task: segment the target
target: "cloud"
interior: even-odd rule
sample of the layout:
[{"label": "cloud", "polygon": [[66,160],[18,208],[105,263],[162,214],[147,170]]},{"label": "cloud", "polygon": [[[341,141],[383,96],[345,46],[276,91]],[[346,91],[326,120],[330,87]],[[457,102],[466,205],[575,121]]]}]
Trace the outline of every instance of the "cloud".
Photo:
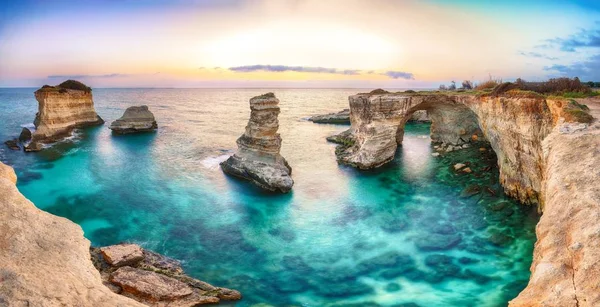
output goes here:
[{"label": "cloud", "polygon": [[361,74],[361,71],[359,70],[345,70],[341,71],[341,74],[348,75],[357,75]]},{"label": "cloud", "polygon": [[411,73],[399,71],[388,71],[384,73],[381,74],[387,76],[393,79],[399,79],[414,80],[414,75]]},{"label": "cloud", "polygon": [[47,78],[52,79],[73,79],[94,78],[106,78],[125,77],[130,75],[126,74],[112,73],[113,74],[95,75],[78,74],[76,75],[51,75],[47,76]]},{"label": "cloud", "polygon": [[574,77],[578,77],[582,80],[587,81],[600,81],[600,54],[597,54],[585,60],[566,65],[558,64],[553,65],[544,67],[544,70],[555,73],[557,77],[558,76]]},{"label": "cloud", "polygon": [[273,65],[249,65],[245,66],[230,67],[229,70],[236,72],[253,72],[257,71],[280,72],[292,71],[297,72],[320,73],[339,74],[343,74],[342,72],[337,70],[333,68],[315,67],[297,66]]},{"label": "cloud", "polygon": [[555,57],[552,57],[541,53],[535,52],[527,52],[519,51],[518,54],[522,56],[536,58],[540,58],[550,60],[556,60],[559,58]]},{"label": "cloud", "polygon": [[244,66],[230,67],[229,70],[236,72],[243,73],[260,71],[275,72],[285,72],[289,71],[311,73],[333,74],[350,75],[383,75],[393,79],[400,79],[413,80],[415,76],[411,73],[399,71],[388,71],[379,73],[373,70],[366,71],[355,69],[350,69],[342,70],[334,68],[299,66],[273,65],[248,65]]},{"label": "cloud", "polygon": [[[570,52],[574,52],[581,48],[596,48],[600,47],[600,28],[594,28],[592,29],[581,29],[578,33],[571,35],[566,38],[555,38],[546,40],[546,44],[539,45],[539,47],[553,48],[558,46],[561,51]],[[596,26],[600,25],[597,21]]]}]

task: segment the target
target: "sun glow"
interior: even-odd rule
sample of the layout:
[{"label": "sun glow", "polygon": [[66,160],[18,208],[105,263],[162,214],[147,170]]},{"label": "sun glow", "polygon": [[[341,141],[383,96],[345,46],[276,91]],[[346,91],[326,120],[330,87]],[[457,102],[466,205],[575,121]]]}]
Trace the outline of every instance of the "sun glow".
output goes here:
[{"label": "sun glow", "polygon": [[249,63],[285,63],[289,65],[320,66],[342,68],[367,69],[376,69],[388,67],[396,59],[402,55],[399,46],[382,36],[377,35],[355,28],[323,23],[289,22],[276,22],[254,29],[238,33],[198,46],[201,51],[203,63],[210,62],[217,66],[228,67],[242,65]]}]

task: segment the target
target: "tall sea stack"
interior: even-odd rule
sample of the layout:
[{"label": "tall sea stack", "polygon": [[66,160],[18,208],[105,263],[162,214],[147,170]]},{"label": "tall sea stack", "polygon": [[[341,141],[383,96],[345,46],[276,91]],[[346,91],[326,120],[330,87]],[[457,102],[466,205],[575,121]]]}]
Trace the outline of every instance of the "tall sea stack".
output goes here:
[{"label": "tall sea stack", "polygon": [[280,155],[281,143],[281,137],[277,132],[279,127],[278,116],[280,112],[279,101],[272,92],[250,99],[251,115],[245,133],[237,139],[238,151],[228,159],[220,164],[225,173],[250,181],[262,188],[270,191],[286,193],[290,191],[294,183],[291,177],[292,169],[284,158]]},{"label": "tall sea stack", "polygon": [[94,108],[91,88],[80,82],[72,80],[68,80],[56,86],[51,86],[45,85],[34,93],[39,105],[34,124],[37,129],[33,132],[31,142],[25,149],[29,151],[37,151],[41,149],[41,143],[50,143],[56,141],[70,133],[72,129],[104,124],[104,121],[97,114]]}]

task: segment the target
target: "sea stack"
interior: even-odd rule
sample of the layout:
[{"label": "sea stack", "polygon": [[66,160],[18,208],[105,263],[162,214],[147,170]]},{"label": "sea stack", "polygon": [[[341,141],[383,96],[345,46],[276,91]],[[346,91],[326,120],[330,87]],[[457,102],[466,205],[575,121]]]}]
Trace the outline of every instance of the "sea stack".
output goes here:
[{"label": "sea stack", "polygon": [[127,108],[122,117],[112,122],[109,128],[116,134],[125,134],[145,132],[151,132],[157,130],[157,123],[153,114],[145,104],[141,106],[134,106]]},{"label": "sea stack", "polygon": [[24,148],[28,151],[37,151],[41,149],[41,143],[49,143],[57,141],[66,136],[75,128],[79,128],[98,125],[102,125],[104,122],[97,114],[94,108],[91,88],[80,82],[72,80],[68,80],[56,86],[45,85],[34,93],[39,105],[34,123],[36,130],[32,133],[31,142]]},{"label": "sea stack", "polygon": [[279,127],[278,116],[280,112],[279,101],[272,92],[250,99],[251,115],[245,133],[237,139],[238,151],[228,159],[220,164],[224,172],[230,175],[251,181],[258,186],[269,191],[286,193],[290,191],[294,183],[291,177],[292,169],[284,158],[280,155],[280,151],[282,139],[277,132]]}]

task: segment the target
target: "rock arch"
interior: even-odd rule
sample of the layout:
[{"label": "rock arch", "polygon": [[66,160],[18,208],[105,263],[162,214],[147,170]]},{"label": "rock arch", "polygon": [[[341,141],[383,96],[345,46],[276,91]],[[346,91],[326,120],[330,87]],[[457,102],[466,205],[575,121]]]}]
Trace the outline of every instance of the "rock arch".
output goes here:
[{"label": "rock arch", "polygon": [[413,113],[418,110],[427,110],[432,121],[431,136],[434,141],[458,145],[469,142],[473,135],[486,138],[490,143],[497,155],[500,172],[500,181],[507,194],[526,204],[544,205],[541,197],[544,163],[542,145],[543,139],[551,132],[556,120],[548,105],[557,103],[537,96],[500,97],[436,93],[425,94],[388,93],[382,94],[357,94],[349,97],[351,126],[347,133],[348,145],[337,150],[338,161],[362,169],[376,168],[393,160],[398,145],[402,142],[405,124]]}]

